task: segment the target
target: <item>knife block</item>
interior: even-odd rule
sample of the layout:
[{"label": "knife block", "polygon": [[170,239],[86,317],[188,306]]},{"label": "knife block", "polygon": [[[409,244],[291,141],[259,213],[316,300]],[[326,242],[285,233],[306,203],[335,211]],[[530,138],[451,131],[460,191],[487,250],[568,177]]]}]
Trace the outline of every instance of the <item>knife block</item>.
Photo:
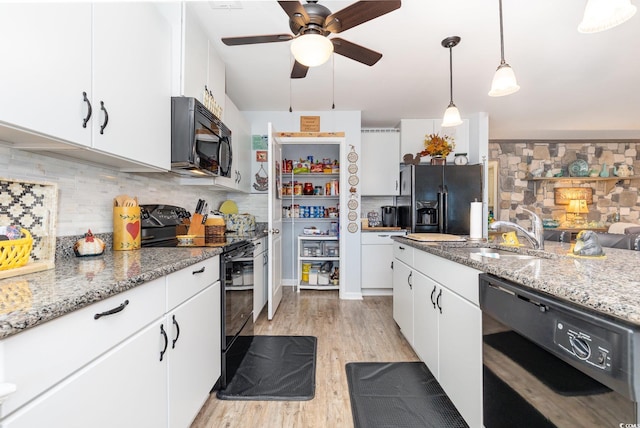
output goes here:
[{"label": "knife block", "polygon": [[188,231],[187,235],[195,235],[199,237],[204,237],[205,234],[203,220],[203,214],[194,213],[191,218],[191,220]]}]

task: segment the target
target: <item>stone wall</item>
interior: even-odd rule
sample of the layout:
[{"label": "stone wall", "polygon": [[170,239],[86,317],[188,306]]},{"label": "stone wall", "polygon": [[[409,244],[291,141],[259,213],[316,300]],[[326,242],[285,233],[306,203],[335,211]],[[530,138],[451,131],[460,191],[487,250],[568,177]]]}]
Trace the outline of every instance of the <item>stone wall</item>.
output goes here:
[{"label": "stone wall", "polygon": [[[566,218],[565,206],[554,205],[554,187],[588,187],[593,189],[593,204],[589,206],[588,221],[608,223],[616,213],[620,213],[620,221],[627,222],[640,223],[640,202],[639,197],[640,175],[640,140],[549,141],[501,140],[489,141],[489,160],[498,162],[498,175],[497,180],[498,198],[497,209],[494,215],[498,220],[520,221],[529,218],[521,209],[525,207],[539,214],[544,219],[554,219],[563,222]],[[561,172],[563,176],[568,177],[568,165],[578,159],[585,160],[593,173],[602,171],[604,164],[612,177],[614,168],[622,164],[632,166],[639,179],[625,180],[610,182],[612,188],[609,192],[605,181],[533,181],[529,179],[535,176],[557,175]]]}]

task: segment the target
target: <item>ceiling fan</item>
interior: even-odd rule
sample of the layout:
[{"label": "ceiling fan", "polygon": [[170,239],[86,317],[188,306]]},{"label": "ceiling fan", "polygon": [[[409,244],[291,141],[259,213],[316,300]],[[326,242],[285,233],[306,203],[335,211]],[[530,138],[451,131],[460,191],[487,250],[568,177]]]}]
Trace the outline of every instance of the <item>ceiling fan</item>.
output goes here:
[{"label": "ceiling fan", "polygon": [[[370,0],[358,1],[334,13],[324,6],[317,4],[317,0],[307,0],[307,5],[296,1],[277,1],[289,17],[289,25],[293,34],[278,34],[222,38],[223,43],[230,46],[288,41],[292,39],[292,51],[296,59],[291,74],[291,78],[304,78],[310,66],[320,65],[326,61],[333,52],[367,65],[372,66],[381,59],[382,54],[338,37],[327,39],[328,34],[341,32],[400,8],[402,0]],[[304,54],[314,54],[318,53],[321,58],[305,58]],[[299,46],[306,42],[315,43],[315,47]]]}]

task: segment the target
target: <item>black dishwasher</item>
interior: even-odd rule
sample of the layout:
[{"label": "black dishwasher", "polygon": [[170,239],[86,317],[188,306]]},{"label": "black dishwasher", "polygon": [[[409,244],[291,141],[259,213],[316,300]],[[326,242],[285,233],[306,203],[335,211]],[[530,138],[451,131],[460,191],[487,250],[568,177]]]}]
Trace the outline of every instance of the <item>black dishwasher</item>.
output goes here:
[{"label": "black dishwasher", "polygon": [[489,274],[480,274],[480,304],[483,314],[483,419],[485,428],[508,427],[605,427],[638,426],[638,364],[633,358],[639,347],[638,332],[633,326],[596,313]]}]

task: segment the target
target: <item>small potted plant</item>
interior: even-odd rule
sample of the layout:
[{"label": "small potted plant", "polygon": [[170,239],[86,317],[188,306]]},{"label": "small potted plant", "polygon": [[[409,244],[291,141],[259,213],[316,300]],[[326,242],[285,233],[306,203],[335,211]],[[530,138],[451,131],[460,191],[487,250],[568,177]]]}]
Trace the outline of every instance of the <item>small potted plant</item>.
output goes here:
[{"label": "small potted plant", "polygon": [[431,165],[442,165],[446,164],[446,157],[452,152],[455,147],[454,139],[448,135],[442,136],[436,133],[435,133],[433,134],[429,134],[425,136],[424,145],[425,149],[417,154],[419,156],[431,156]]}]

